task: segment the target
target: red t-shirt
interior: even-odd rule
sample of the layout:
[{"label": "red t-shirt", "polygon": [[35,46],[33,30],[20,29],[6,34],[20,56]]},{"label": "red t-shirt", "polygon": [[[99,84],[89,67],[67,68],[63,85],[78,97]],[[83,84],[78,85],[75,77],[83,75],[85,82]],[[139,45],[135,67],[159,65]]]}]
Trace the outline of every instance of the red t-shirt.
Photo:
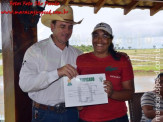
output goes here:
[{"label": "red t-shirt", "polygon": [[[113,86],[113,90],[118,91],[122,90],[122,86],[121,82],[126,82],[124,81],[132,80],[134,76],[133,75],[133,71],[131,63],[129,57],[127,56],[128,55],[123,53],[119,53],[121,56],[120,61],[117,61],[113,59],[111,55],[108,56],[104,58],[100,58],[96,57],[93,53],[89,53],[81,55],[77,58],[77,69],[80,75],[88,74],[92,74],[105,73],[106,77],[106,81],[107,80],[111,81]],[[127,108],[125,102],[126,101],[119,101],[108,98],[109,103],[108,104],[104,104],[88,106],[84,106],[82,110],[80,112],[80,118],[86,121],[105,121],[110,120],[124,116],[127,112]]]}]

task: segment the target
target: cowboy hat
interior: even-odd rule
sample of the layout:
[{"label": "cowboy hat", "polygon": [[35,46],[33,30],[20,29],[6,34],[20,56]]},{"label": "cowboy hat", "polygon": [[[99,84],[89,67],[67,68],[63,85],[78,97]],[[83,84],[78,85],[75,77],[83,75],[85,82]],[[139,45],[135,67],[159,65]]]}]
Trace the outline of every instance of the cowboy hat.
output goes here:
[{"label": "cowboy hat", "polygon": [[62,21],[67,22],[74,24],[79,24],[83,21],[82,20],[78,22],[74,22],[73,15],[73,11],[71,7],[69,6],[63,5],[57,9],[56,8],[56,12],[55,10],[52,14],[44,14],[41,18],[41,20],[42,24],[43,24],[48,27],[50,27],[51,21],[54,20]]}]

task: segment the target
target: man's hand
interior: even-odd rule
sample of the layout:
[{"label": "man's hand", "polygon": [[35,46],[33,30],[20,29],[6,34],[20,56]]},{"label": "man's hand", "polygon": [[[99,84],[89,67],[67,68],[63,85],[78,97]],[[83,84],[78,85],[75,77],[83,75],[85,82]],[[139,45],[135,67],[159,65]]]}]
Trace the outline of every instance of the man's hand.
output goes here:
[{"label": "man's hand", "polygon": [[58,73],[59,77],[66,76],[70,79],[72,79],[72,78],[77,76],[78,74],[77,70],[71,65],[70,64],[66,64],[66,65],[62,67],[57,69],[58,71]]}]

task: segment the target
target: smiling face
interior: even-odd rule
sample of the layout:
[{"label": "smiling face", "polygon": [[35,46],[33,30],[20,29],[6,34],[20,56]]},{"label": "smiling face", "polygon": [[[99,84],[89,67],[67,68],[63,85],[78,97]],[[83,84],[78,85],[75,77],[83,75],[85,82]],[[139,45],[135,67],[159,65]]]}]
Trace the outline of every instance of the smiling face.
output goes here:
[{"label": "smiling face", "polygon": [[65,45],[66,47],[66,42],[68,41],[71,36],[73,28],[73,24],[65,22],[60,21],[56,21],[56,22],[54,25],[52,22],[51,27],[51,29],[53,33],[53,40],[54,42],[59,48],[64,49]]},{"label": "smiling face", "polygon": [[105,57],[109,55],[108,49],[111,43],[112,43],[112,39],[111,37],[106,31],[102,30],[96,30],[96,31],[92,33],[92,42],[94,50],[94,52],[95,56],[103,58],[101,57]]}]

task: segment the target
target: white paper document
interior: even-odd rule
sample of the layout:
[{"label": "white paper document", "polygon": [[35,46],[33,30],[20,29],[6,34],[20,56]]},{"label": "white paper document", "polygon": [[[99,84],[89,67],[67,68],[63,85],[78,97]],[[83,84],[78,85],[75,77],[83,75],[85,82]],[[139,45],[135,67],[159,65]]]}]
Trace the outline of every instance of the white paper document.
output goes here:
[{"label": "white paper document", "polygon": [[75,78],[74,78],[70,80],[66,76],[64,79],[64,85],[65,101],[66,107],[78,106],[82,106],[98,104],[103,104],[108,103],[108,99],[107,94],[104,90],[103,80],[104,81],[106,79],[105,74],[93,74],[89,75],[80,75]]}]

